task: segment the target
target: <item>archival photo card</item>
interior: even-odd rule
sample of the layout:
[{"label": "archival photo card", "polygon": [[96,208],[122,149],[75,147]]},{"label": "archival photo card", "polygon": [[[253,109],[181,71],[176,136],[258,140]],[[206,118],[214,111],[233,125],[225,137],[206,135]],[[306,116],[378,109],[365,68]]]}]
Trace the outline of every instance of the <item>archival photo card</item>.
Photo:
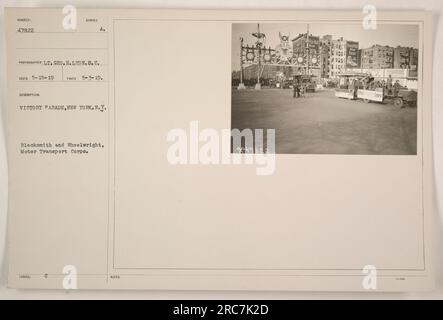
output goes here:
[{"label": "archival photo card", "polygon": [[431,98],[432,82],[432,13],[421,11],[377,11],[377,19],[366,21],[362,11],[237,10],[77,9],[78,25],[63,25],[67,15],[59,8],[13,8],[6,10],[9,211],[8,216],[8,286],[12,288],[87,289],[337,291],[406,291],[429,290],[434,284],[433,253],[433,178]]}]

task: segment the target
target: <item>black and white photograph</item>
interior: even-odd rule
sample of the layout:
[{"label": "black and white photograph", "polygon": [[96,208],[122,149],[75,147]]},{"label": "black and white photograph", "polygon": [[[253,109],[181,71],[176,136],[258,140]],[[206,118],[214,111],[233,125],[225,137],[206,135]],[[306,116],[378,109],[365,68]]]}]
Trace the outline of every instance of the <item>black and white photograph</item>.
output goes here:
[{"label": "black and white photograph", "polygon": [[68,4],[45,0],[43,4],[17,6],[17,1],[0,1],[0,76],[1,96],[0,132],[0,299],[145,299],[173,301],[159,304],[160,319],[206,319],[255,315],[255,319],[281,318],[299,309],[271,301],[319,299],[443,299],[443,251],[438,250],[442,224],[443,167],[442,92],[441,63],[443,2],[430,6],[427,0],[408,5],[402,1],[324,1],[315,1],[219,3],[207,4],[144,4],[118,0],[113,4],[74,1]]},{"label": "black and white photograph", "polygon": [[[232,28],[231,129],[243,130],[248,129],[275,129],[275,154],[344,154],[367,155],[417,155],[417,98],[420,85],[418,80],[419,60],[419,26],[414,24],[399,24],[379,23],[373,28],[365,28],[362,23],[311,23],[233,23]],[[233,148],[233,152],[245,153],[245,148]]]}]

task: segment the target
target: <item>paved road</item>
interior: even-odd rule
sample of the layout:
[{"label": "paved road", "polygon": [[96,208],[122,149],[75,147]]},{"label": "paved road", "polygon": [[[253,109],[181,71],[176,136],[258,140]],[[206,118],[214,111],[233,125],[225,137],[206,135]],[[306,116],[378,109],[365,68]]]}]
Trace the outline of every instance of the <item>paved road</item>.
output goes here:
[{"label": "paved road", "polygon": [[292,98],[292,90],[272,89],[264,89],[259,91],[251,90],[232,90],[232,128],[244,129],[271,128],[276,129],[276,152],[284,154],[416,154],[417,124],[417,108],[410,108],[398,109],[391,104],[365,103],[359,100],[349,100],[334,97],[334,92],[330,90],[307,94],[305,98]]}]

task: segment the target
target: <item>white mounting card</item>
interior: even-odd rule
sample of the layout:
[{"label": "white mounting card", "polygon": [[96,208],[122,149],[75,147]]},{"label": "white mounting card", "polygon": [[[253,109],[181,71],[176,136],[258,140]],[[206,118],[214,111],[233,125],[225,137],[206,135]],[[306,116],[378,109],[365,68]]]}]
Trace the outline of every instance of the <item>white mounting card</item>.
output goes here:
[{"label": "white mounting card", "polygon": [[388,291],[430,290],[433,286],[432,253],[433,231],[431,109],[432,35],[431,13],[422,11],[388,11],[372,14],[353,11],[195,10],[81,9],[63,8],[6,8],[9,193],[9,287],[19,288],[246,290]]}]

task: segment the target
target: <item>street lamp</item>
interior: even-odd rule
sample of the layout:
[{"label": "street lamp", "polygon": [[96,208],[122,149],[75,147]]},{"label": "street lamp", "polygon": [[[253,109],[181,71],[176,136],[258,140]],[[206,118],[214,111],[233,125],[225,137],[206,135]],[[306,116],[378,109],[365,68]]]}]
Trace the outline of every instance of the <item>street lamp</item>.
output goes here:
[{"label": "street lamp", "polygon": [[257,26],[257,32],[251,34],[257,38],[256,45],[256,46],[258,54],[257,60],[258,58],[257,78],[257,82],[255,86],[256,91],[261,89],[260,77],[261,75],[261,69],[262,65],[261,63],[262,55],[261,51],[265,37],[265,34],[260,32],[260,27],[258,23]]},{"label": "street lamp", "polygon": [[240,38],[240,82],[237,88],[238,90],[242,90],[246,89],[245,85],[243,81],[244,77],[243,59],[242,53],[243,47],[243,43],[244,39],[242,38]]}]

